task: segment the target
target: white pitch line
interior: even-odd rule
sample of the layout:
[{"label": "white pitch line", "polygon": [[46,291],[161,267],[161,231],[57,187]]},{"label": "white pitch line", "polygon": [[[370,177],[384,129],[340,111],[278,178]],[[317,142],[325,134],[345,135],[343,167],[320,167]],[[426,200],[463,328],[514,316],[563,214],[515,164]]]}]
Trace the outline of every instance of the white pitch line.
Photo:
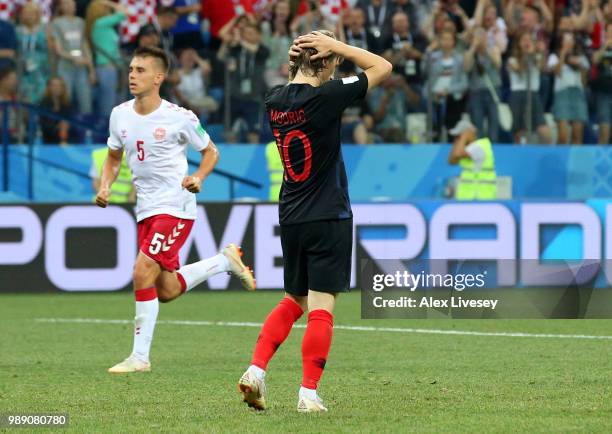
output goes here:
[{"label": "white pitch line", "polygon": [[[546,338],[575,339],[600,340],[612,340],[612,336],[602,335],[583,335],[561,334],[528,333],[520,332],[485,332],[458,330],[407,328],[375,327],[361,326],[335,325],[333,329],[340,330],[375,332],[410,333],[415,334],[459,335],[466,336],[509,337]],[[176,325],[207,326],[234,327],[246,327],[259,328],[263,323],[247,322],[204,321],[184,320],[159,320],[157,324]],[[132,320],[110,319],[80,318],[39,318],[34,321],[44,323],[69,323],[92,324],[133,324]],[[295,325],[296,328],[305,328],[305,325]]]}]

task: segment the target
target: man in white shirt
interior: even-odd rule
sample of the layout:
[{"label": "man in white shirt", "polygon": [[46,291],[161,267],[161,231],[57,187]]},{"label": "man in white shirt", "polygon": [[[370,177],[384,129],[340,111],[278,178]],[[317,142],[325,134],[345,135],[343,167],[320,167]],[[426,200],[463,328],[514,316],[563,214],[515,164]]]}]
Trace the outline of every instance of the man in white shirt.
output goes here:
[{"label": "man in white shirt", "polygon": [[[136,302],[136,311],[133,352],[127,359],[109,369],[111,373],[150,371],[149,353],[160,302],[169,302],[215,274],[229,271],[239,278],[246,289],[252,290],[256,287],[252,273],[242,262],[240,249],[232,243],[215,256],[179,268],[178,252],[189,234],[196,216],[196,201],[194,193],[200,192],[202,182],[212,171],[218,160],[218,150],[192,112],[161,99],[159,91],[168,71],[169,61],[163,50],[148,47],[136,49],[129,68],[129,87],[135,98],[114,108],[111,114],[107,157],[103,167],[99,190],[96,197],[97,206],[107,207],[111,186],[117,176],[124,150],[132,175],[137,194],[138,245],[140,250],[134,267],[133,280]],[[188,177],[187,144],[201,153],[202,157],[198,170]]]}]

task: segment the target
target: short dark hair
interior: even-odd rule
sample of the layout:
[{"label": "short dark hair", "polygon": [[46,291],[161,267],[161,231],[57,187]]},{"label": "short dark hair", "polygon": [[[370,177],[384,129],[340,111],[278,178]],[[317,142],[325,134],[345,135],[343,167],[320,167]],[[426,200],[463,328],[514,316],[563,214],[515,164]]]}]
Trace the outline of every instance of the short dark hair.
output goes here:
[{"label": "short dark hair", "polygon": [[156,59],[163,65],[164,71],[166,73],[168,72],[170,65],[170,61],[168,56],[164,50],[160,48],[156,47],[139,47],[133,52],[133,57],[140,57],[144,58],[148,57],[152,57]]},{"label": "short dark hair", "polygon": [[[291,76],[295,76],[299,70],[306,74],[315,76],[325,68],[327,62],[334,61],[339,57],[334,53],[324,58],[319,58],[315,60],[311,60],[310,57],[316,55],[317,50],[313,48],[302,48],[302,49],[298,57],[292,60],[289,67]],[[334,39],[336,39],[335,33],[327,30],[317,30],[321,33]]]},{"label": "short dark hair", "polygon": [[6,65],[0,69],[0,81],[2,81],[11,74],[17,72],[15,67],[12,62]]}]

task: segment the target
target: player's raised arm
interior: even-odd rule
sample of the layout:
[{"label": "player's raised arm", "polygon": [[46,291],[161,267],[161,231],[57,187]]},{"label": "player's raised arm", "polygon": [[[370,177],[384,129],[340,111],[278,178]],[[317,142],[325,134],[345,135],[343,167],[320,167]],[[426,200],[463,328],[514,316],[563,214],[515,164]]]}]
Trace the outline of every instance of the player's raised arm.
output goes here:
[{"label": "player's raised arm", "polygon": [[295,42],[290,51],[290,56],[293,51],[299,53],[299,48],[313,48],[317,50],[317,53],[309,59],[313,60],[330,56],[332,53],[342,57],[354,63],[363,70],[368,79],[368,90],[378,85],[391,75],[392,67],[391,63],[379,56],[363,49],[351,46],[326,35],[320,32],[312,32],[309,34],[298,37]]},{"label": "player's raised arm", "polygon": [[208,146],[201,150],[201,161],[198,170],[191,175],[184,178],[182,184],[182,186],[192,193],[199,193],[201,190],[201,184],[213,170],[217,163],[220,155],[218,149],[212,140],[209,139]]},{"label": "player's raised arm", "polygon": [[109,148],[107,156],[103,165],[100,183],[96,198],[96,204],[104,209],[107,206],[111,191],[111,187],[117,177],[119,172],[123,154],[123,149],[114,150]]}]

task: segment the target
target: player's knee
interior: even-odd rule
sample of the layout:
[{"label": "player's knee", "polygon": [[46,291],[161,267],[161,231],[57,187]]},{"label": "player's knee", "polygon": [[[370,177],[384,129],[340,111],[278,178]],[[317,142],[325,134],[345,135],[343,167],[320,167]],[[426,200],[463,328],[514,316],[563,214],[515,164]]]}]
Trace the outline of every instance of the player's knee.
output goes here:
[{"label": "player's knee", "polygon": [[308,305],[308,311],[319,310],[326,310],[332,314],[335,306],[335,301],[338,294],[325,293],[317,291],[310,290],[307,303]]},{"label": "player's knee", "polygon": [[136,261],[132,275],[135,283],[149,285],[153,286],[155,281],[156,276],[156,272],[159,266],[154,262],[140,256],[136,260]]},{"label": "player's knee", "polygon": [[286,294],[286,297],[289,298],[299,305],[303,311],[306,311],[308,307],[308,297],[306,296],[297,296],[290,294]]},{"label": "player's knee", "polygon": [[135,286],[140,286],[140,282],[142,282],[147,279],[146,278],[146,273],[142,270],[136,267],[135,267],[133,271],[132,278],[134,282]]},{"label": "player's knee", "polygon": [[149,284],[148,280],[151,280],[151,269],[145,265],[137,263],[134,267],[132,277],[136,287]]}]

